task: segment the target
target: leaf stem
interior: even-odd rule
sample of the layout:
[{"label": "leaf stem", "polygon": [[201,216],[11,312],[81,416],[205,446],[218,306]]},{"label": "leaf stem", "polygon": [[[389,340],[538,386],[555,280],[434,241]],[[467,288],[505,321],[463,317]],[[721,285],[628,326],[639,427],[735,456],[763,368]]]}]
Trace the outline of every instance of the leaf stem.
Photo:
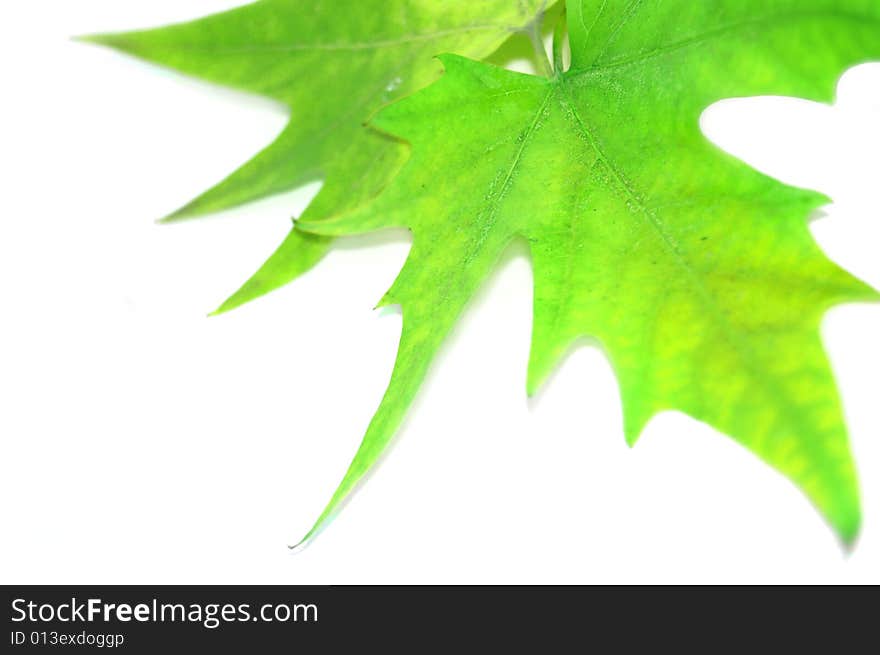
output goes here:
[{"label": "leaf stem", "polygon": [[567,34],[567,21],[565,8],[557,19],[554,29],[553,40],[553,67],[555,75],[561,75],[564,71],[564,45]]},{"label": "leaf stem", "polygon": [[536,65],[540,74],[548,78],[553,77],[554,71],[543,43],[542,34],[542,28],[544,16],[544,11],[542,10],[531,23],[528,28],[528,34],[534,50]]}]

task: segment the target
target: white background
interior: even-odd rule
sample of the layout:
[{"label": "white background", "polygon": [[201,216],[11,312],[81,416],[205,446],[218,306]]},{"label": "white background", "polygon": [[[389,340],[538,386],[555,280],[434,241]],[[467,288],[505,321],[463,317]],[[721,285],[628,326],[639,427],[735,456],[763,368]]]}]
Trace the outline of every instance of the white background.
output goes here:
[{"label": "white background", "polygon": [[[634,450],[624,444],[616,382],[602,353],[586,348],[573,353],[537,398],[527,402],[524,391],[530,326],[531,274],[527,256],[513,251],[486,287],[438,361],[389,457],[336,521],[304,552],[288,552],[321,511],[353,454],[390,374],[400,327],[399,314],[370,311],[405,260],[406,234],[345,240],[319,267],[289,287],[227,316],[206,317],[277,245],[318,185],[205,220],[165,227],[153,222],[223,177],[273,138],[286,122],[286,111],[272,102],[218,89],[95,47],[72,43],[70,35],[153,25],[202,15],[237,4],[234,0],[26,1],[0,7],[0,286],[0,526],[0,582],[14,583],[880,582],[880,306],[847,306],[831,312],[823,331],[840,384],[863,484],[864,530],[858,547],[848,557],[806,499],[788,482],[723,435],[676,413],[655,418]],[[880,286],[880,65],[865,65],[844,75],[835,107],[779,98],[726,101],[708,110],[703,127],[716,142],[767,173],[828,193],[836,202],[813,229],[830,256],[867,281]]]}]

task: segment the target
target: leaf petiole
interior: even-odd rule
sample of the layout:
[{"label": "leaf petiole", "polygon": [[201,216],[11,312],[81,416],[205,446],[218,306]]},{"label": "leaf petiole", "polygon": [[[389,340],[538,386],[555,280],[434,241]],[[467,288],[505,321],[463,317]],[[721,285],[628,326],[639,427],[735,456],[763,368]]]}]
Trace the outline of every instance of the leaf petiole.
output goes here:
[{"label": "leaf petiole", "polygon": [[555,25],[553,37],[553,67],[555,75],[561,75],[564,71],[564,46],[567,36],[567,16],[564,8]]},{"label": "leaf petiole", "polygon": [[543,42],[542,31],[544,15],[543,9],[527,27],[527,32],[535,53],[535,63],[540,75],[550,78],[554,76],[554,71]]}]

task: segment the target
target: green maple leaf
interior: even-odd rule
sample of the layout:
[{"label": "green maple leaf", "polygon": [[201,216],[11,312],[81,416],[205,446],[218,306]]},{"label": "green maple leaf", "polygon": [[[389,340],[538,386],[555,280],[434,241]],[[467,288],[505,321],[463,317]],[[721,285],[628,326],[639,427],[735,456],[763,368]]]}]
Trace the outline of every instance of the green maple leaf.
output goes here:
[{"label": "green maple leaf", "polygon": [[828,198],[769,179],[714,147],[699,130],[699,114],[714,101],[733,96],[776,94],[831,101],[836,80],[849,65],[880,57],[880,4],[873,0],[568,0],[571,67],[562,72],[561,38],[556,39],[555,74],[546,78],[515,73],[456,56],[442,56],[445,74],[437,83],[379,112],[372,124],[412,145],[411,157],[389,187],[373,201],[353,211],[322,220],[303,217],[297,226],[314,234],[338,236],[402,226],[412,230],[414,242],[406,264],[381,304],[401,304],[404,325],[390,385],[340,486],[307,538],[315,534],[334,514],[388,445],[439,347],[468,302],[513,239],[527,240],[535,275],[533,335],[527,386],[532,394],[579,336],[596,337],[608,355],[621,383],[626,439],[632,444],[653,414],[678,409],[729,435],[797,483],[847,544],[858,534],[860,515],[857,481],[838,395],[819,334],[820,317],[834,303],[877,299],[877,293],[824,257],[809,233],[806,218]]},{"label": "green maple leaf", "polygon": [[[798,484],[848,544],[860,527],[857,482],[838,397],[817,328],[823,313],[834,303],[876,299],[876,293],[829,261],[810,238],[805,219],[828,198],[765,177],[711,145],[697,127],[701,111],[720,98],[776,93],[829,102],[839,73],[852,64],[880,58],[880,3],[868,0],[567,0],[572,64],[563,72],[560,30],[546,78],[512,73],[454,55],[441,57],[446,73],[440,81],[413,96],[442,70],[430,56],[443,51],[484,58],[514,31],[539,35],[543,3],[536,0],[410,0],[333,3],[298,0],[261,0],[251,5],[183,25],[89,39],[202,78],[274,98],[291,107],[291,122],[274,143],[225,180],[169,217],[174,220],[218,211],[322,178],[326,184],[273,257],[221,308],[229,309],[290,281],[321,258],[334,237],[400,225],[413,230],[415,242],[405,267],[381,304],[401,304],[405,318],[398,357],[388,390],[344,479],[306,539],[325,526],[388,445],[448,331],[512,239],[523,238],[529,243],[535,272],[533,340],[527,388],[532,394],[580,336],[598,338],[620,379],[627,440],[633,444],[650,418],[662,410],[678,409],[732,436]],[[375,131],[361,125],[372,110],[397,100],[374,119]]]},{"label": "green maple leaf", "polygon": [[[309,0],[260,0],[252,4],[184,24],[137,32],[91,36],[84,40],[110,46],[139,57],[217,83],[274,98],[292,109],[291,120],[276,140],[237,171],[166,219],[175,220],[216,212],[294,188],[314,179],[323,179],[325,184],[304,215],[314,218],[360,204],[376,194],[396,172],[406,157],[405,145],[362,125],[375,109],[433,82],[442,70],[433,55],[450,51],[476,58],[488,56],[513,33],[534,30],[545,0],[481,0],[475,3],[452,0],[361,0],[345,3]],[[217,310],[229,310],[285,284],[313,266],[326,252],[332,239],[292,230],[266,264]]]}]

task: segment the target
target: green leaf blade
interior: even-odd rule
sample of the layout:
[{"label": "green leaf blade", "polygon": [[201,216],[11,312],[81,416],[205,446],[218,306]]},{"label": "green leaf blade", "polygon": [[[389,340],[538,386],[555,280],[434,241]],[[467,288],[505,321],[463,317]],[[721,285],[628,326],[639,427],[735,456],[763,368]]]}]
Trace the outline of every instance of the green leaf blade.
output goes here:
[{"label": "green leaf blade", "polygon": [[[716,427],[791,479],[818,508],[846,544],[858,534],[860,515],[857,479],[837,389],[819,334],[819,323],[827,308],[842,302],[877,300],[877,293],[827,259],[808,232],[807,216],[828,200],[822,194],[790,187],[759,173],[714,147],[699,131],[699,112],[725,94],[798,91],[821,97],[847,64],[880,56],[880,39],[865,38],[872,21],[841,20],[825,1],[808,2],[829,36],[814,47],[822,68],[807,75],[790,61],[803,54],[803,26],[796,20],[775,26],[770,41],[755,41],[756,21],[720,30],[711,11],[680,11],[679,22],[694,19],[693,33],[722,34],[707,51],[681,59],[691,45],[667,44],[665,27],[681,3],[625,3],[606,25],[601,10],[616,3],[569,2],[574,68],[550,81],[524,76],[455,57],[443,57],[446,75],[434,85],[379,112],[374,125],[412,144],[412,156],[385,192],[366,207],[331,218],[299,221],[298,228],[329,236],[403,226],[413,230],[414,247],[389,296],[403,308],[405,326],[400,355],[419,376],[393,380],[381,407],[395,406],[396,425],[441,342],[510,240],[523,236],[530,245],[535,276],[534,324],[528,388],[534,392],[578,337],[595,337],[607,352],[621,383],[627,441],[633,444],[649,420],[660,411],[678,410]],[[368,432],[356,461],[330,506],[336,508],[389,442],[392,424]],[[406,335],[413,323],[444,326],[414,361]],[[765,3],[721,3],[728,13],[770,11]],[[768,3],[780,16],[792,10],[793,2]],[[878,11],[854,0],[851,11]],[[633,50],[631,39],[648,41]]]}]

